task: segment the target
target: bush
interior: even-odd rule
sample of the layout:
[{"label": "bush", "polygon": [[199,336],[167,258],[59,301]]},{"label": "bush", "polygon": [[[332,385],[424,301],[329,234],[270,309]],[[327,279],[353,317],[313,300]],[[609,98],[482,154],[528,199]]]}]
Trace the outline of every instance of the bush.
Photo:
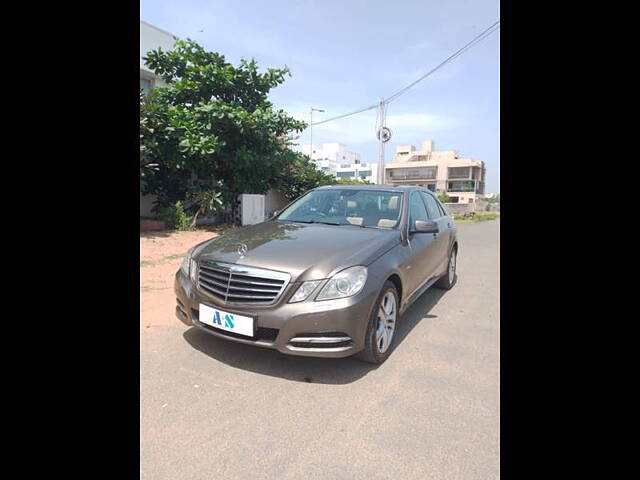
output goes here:
[{"label": "bush", "polygon": [[191,220],[185,211],[182,203],[179,201],[174,204],[160,209],[159,214],[160,219],[166,222],[168,229],[186,230],[190,230]]},{"label": "bush", "polygon": [[446,192],[442,192],[438,194],[437,195],[438,200],[442,203],[448,203],[450,202],[450,198]]},{"label": "bush", "polygon": [[459,221],[463,221],[470,222],[474,223],[482,221],[493,220],[499,218],[499,214],[495,213],[483,213],[469,212],[464,214],[454,214],[454,220]]}]

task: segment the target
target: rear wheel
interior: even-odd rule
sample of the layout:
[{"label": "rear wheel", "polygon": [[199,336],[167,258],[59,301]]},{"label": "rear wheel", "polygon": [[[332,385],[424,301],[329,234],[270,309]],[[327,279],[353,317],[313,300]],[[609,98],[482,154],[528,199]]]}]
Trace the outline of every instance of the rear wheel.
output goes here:
[{"label": "rear wheel", "polygon": [[398,316],[399,301],[397,291],[395,286],[392,282],[386,281],[376,301],[376,306],[371,314],[365,335],[365,349],[357,354],[356,357],[367,362],[377,364],[384,362],[390,353],[396,327]]},{"label": "rear wheel", "polygon": [[454,247],[451,252],[448,263],[447,267],[447,271],[438,281],[435,285],[436,287],[447,290],[451,289],[455,284],[457,280],[456,265],[457,261],[457,249]]}]

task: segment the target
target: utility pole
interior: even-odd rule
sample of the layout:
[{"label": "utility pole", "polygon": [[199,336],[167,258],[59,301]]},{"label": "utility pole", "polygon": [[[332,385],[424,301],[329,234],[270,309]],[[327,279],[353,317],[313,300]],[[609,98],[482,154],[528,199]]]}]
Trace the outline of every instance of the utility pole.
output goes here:
[{"label": "utility pole", "polygon": [[384,99],[381,99],[379,105],[380,129],[378,133],[379,141],[379,152],[378,175],[378,184],[385,184],[384,173],[384,145],[382,131],[382,127],[384,127],[384,110],[385,108]]},{"label": "utility pole", "polygon": [[385,121],[386,109],[384,98],[381,98],[379,104],[379,126],[377,134],[379,142],[379,150],[378,173],[378,184],[385,184],[385,171],[384,167],[385,157],[384,144],[390,139],[391,133],[384,125]]},{"label": "utility pole", "polygon": [[324,110],[311,107],[310,110],[310,155],[309,153],[310,160],[312,160],[313,146],[313,137],[312,133],[313,125],[313,112],[315,111],[320,112],[324,112]]}]

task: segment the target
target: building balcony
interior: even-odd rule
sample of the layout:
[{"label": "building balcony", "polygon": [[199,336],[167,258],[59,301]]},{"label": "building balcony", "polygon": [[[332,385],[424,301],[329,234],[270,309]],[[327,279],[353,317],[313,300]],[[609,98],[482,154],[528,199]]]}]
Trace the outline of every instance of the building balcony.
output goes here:
[{"label": "building balcony", "polygon": [[419,167],[417,168],[402,168],[386,169],[386,177],[390,182],[397,181],[434,181],[437,176],[437,167]]},{"label": "building balcony", "polygon": [[465,180],[461,181],[447,181],[446,192],[465,193],[473,193],[484,194],[484,183],[473,180]]},{"label": "building balcony", "polygon": [[437,180],[433,177],[426,177],[418,175],[397,175],[391,176],[387,175],[387,177],[391,182],[398,181],[434,181]]}]

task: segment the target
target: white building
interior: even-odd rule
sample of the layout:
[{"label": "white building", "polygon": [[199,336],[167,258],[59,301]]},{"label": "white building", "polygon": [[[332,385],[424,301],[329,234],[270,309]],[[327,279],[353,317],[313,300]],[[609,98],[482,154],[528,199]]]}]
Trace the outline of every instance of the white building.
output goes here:
[{"label": "white building", "polygon": [[374,184],[377,183],[378,174],[377,169],[377,163],[361,163],[361,158],[359,153],[353,152],[348,150],[345,144],[337,143],[324,143],[320,146],[314,145],[312,149],[309,144],[300,146],[300,151],[304,154],[311,155],[311,159],[315,163],[317,168],[328,174],[332,175],[338,178],[356,179]]},{"label": "white building", "polygon": [[172,50],[177,39],[174,35],[144,21],[140,20],[140,87],[145,93],[157,86],[161,86],[165,84],[161,78],[155,75],[145,63],[143,57],[150,51],[160,47],[164,50]]}]

